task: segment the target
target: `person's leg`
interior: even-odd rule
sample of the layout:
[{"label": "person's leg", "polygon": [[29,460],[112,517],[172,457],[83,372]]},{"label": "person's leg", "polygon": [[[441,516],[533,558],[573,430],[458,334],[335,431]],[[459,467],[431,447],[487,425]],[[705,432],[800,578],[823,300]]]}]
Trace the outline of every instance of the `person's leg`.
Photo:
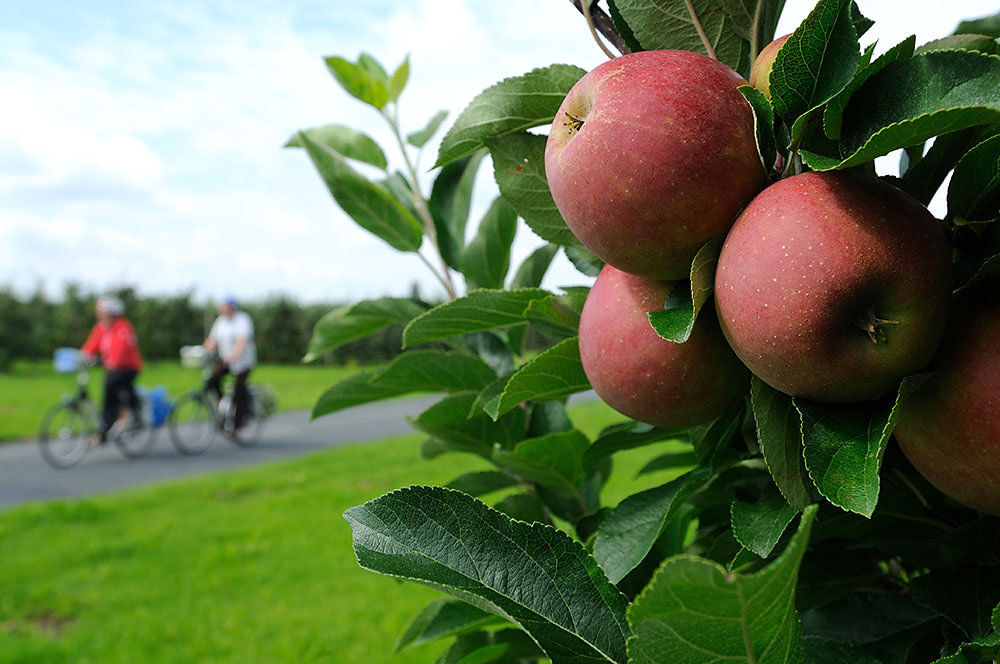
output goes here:
[{"label": "person's leg", "polygon": [[222,394],[222,388],[221,386],[223,378],[230,372],[228,368],[223,362],[217,362],[214,367],[212,372],[206,383],[206,391],[214,395],[216,403],[221,398]]},{"label": "person's leg", "polygon": [[119,415],[120,408],[122,404],[120,397],[123,385],[127,383],[128,379],[126,372],[119,370],[108,370],[106,374],[104,388],[104,396],[103,421],[100,433],[102,441],[117,419]]},{"label": "person's leg", "polygon": [[234,400],[235,404],[234,419],[234,426],[237,430],[242,427],[245,421],[245,418],[249,405],[248,377],[251,371],[249,369],[235,375]]},{"label": "person's leg", "polygon": [[140,424],[142,419],[141,404],[135,388],[135,384],[138,374],[138,370],[122,370],[122,385],[120,392],[131,412],[132,420],[132,424]]}]

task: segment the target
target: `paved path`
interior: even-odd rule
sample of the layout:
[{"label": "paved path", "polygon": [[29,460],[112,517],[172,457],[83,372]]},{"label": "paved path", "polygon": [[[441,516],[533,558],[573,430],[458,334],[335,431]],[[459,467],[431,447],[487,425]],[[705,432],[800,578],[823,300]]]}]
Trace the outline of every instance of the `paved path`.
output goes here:
[{"label": "paved path", "polygon": [[[35,440],[0,444],[0,509],[31,501],[106,493],[174,478],[260,464],[354,442],[364,442],[414,431],[405,418],[417,414],[442,397],[436,394],[368,404],[329,415],[310,422],[306,411],[279,413],[268,421],[257,447],[241,449],[219,436],[205,453],[194,457],[184,456],[176,452],[169,440],[167,429],[161,429],[151,455],[137,460],[127,460],[111,445],[91,450],[77,466],[64,470],[51,468],[42,459]],[[571,401],[597,398],[593,391],[572,396]]]},{"label": "paved path", "polygon": [[152,452],[147,458],[127,460],[111,445],[91,450],[77,466],[64,470],[50,468],[41,457],[35,440],[0,444],[0,509],[29,501],[104,493],[172,478],[258,464],[291,457],[347,443],[373,440],[414,431],[405,418],[417,414],[441,396],[431,395],[365,405],[323,417],[310,423],[307,411],[279,413],[267,422],[260,441],[255,448],[241,449],[219,436],[204,454],[194,457],[179,455],[171,444],[166,429],[161,429]]}]

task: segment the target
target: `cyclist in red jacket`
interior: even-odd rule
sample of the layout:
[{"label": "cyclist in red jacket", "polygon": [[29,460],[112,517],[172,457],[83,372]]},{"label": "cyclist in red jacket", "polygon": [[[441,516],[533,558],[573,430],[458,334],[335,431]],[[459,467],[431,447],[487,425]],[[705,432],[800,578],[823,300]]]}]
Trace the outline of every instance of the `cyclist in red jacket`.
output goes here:
[{"label": "cyclist in red jacket", "polygon": [[124,318],[124,304],[118,297],[102,296],[94,303],[98,319],[81,350],[87,356],[99,355],[106,372],[104,392],[103,420],[98,442],[104,442],[108,432],[121,415],[122,406],[128,405],[134,418],[139,416],[139,402],[133,385],[142,366],[142,361],[135,332],[129,321]]}]

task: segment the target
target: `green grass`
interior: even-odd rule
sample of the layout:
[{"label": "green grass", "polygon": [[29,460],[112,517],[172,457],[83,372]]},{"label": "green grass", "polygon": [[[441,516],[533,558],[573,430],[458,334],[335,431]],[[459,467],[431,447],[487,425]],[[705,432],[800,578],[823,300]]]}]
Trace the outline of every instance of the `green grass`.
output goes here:
[{"label": "green grass", "polygon": [[[49,363],[33,362],[22,362],[17,364],[9,374],[0,373],[0,441],[35,437],[44,413],[64,394],[75,390],[75,374],[57,374]],[[324,389],[334,382],[358,371],[358,367],[336,367],[313,365],[260,365],[251,373],[251,382],[270,385],[275,390],[280,410],[309,409]],[[138,378],[137,384],[148,387],[165,384],[170,395],[176,398],[201,382],[199,370],[185,368],[174,362],[148,363]],[[90,371],[91,397],[100,402],[104,375],[99,368]]]},{"label": "green grass", "polygon": [[[444,484],[460,473],[489,468],[486,461],[469,455],[447,455],[428,462],[417,456],[421,436],[407,435],[368,444],[353,445],[281,463],[179,481],[103,497],[24,506],[0,514],[0,663],[89,662],[113,663],[258,662],[314,662],[430,664],[447,643],[425,644],[391,656],[393,643],[415,613],[440,593],[361,570],[354,561],[349,527],[340,515],[346,509],[393,489],[415,483]],[[613,505],[627,494],[664,482],[674,475],[656,472],[634,481],[635,473],[647,460],[671,446],[667,443],[618,454],[604,502]],[[621,417],[597,401],[571,408],[576,425],[591,434]]]}]

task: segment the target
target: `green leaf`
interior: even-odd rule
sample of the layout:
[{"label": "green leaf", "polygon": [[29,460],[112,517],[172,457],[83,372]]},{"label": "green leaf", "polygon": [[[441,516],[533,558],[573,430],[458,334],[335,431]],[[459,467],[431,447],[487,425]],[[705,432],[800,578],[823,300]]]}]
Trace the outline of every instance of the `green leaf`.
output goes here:
[{"label": "green leaf", "polygon": [[532,359],[516,371],[506,385],[497,404],[496,411],[488,413],[495,417],[509,411],[525,401],[532,400],[542,401],[560,398],[589,389],[590,385],[582,366],[577,337],[572,337],[558,343]]},{"label": "green leaf", "polygon": [[653,458],[648,462],[636,473],[636,477],[664,470],[670,470],[678,468],[689,468],[697,465],[697,458],[692,451],[687,451],[683,452],[674,452],[663,454]]},{"label": "green leaf", "polygon": [[883,664],[883,661],[865,653],[857,646],[839,641],[812,636],[807,636],[804,640],[804,654],[803,661],[812,664]]},{"label": "green leaf", "polygon": [[470,289],[481,288],[503,288],[510,263],[510,250],[517,227],[517,216],[511,205],[498,196],[493,202],[481,222],[476,235],[462,253],[461,264],[463,273]]},{"label": "green leaf", "polygon": [[789,125],[795,123],[797,119],[825,103],[838,93],[851,81],[857,70],[860,59],[857,34],[852,21],[851,3],[846,0],[821,0],[783,45],[776,55],[769,80],[771,101],[777,113]]},{"label": "green leaf", "polygon": [[675,282],[671,288],[664,306],[664,310],[649,312],[648,317],[651,325],[660,337],[676,343],[683,343],[688,340],[699,312],[713,291],[715,271],[722,245],[722,238],[714,238],[701,247],[695,256],[691,265],[689,282]]},{"label": "green leaf", "polygon": [[353,531],[354,548],[360,565],[366,569],[428,585],[506,619],[528,632],[553,662],[579,663],[606,662],[626,664],[625,643],[630,634],[625,618],[627,600],[610,582],[582,545],[552,527],[513,521],[463,493],[432,487],[413,487],[392,492],[344,513]]},{"label": "green leaf", "polygon": [[494,632],[477,632],[460,636],[438,660],[436,664],[510,664],[527,660],[536,661],[542,654],[535,642],[525,633],[516,629],[507,629]]},{"label": "green leaf", "polygon": [[979,220],[987,220],[1000,212],[1000,133],[978,144],[962,157],[956,165],[948,190],[948,209],[950,215],[970,221]]},{"label": "green leaf", "polygon": [[325,61],[328,69],[345,91],[356,98],[380,110],[384,108],[389,100],[386,75],[372,58],[362,53],[357,64],[352,63],[342,57],[336,56],[326,57]]},{"label": "green leaf", "polygon": [[717,0],[691,0],[694,16],[684,0],[616,0],[617,9],[626,23],[630,26],[635,37],[645,50],[672,49],[684,50],[709,55],[699,34],[699,27],[703,30],[718,59],[738,71],[745,71],[749,58],[749,48],[745,41],[734,32],[726,15],[720,11]]},{"label": "green leaf", "polygon": [[428,605],[416,616],[396,643],[394,651],[398,652],[407,646],[418,645],[439,639],[454,636],[500,622],[495,616],[459,600],[436,600]]},{"label": "green leaf", "polygon": [[805,468],[800,418],[791,397],[772,388],[754,375],[751,380],[751,403],[757,431],[757,440],[768,469],[777,487],[789,505],[802,512],[812,501],[812,485]]},{"label": "green leaf", "polygon": [[321,416],[358,405],[394,397],[407,392],[393,387],[370,385],[368,380],[375,375],[375,371],[362,371],[336,383],[323,392],[314,405],[311,415],[311,419],[315,419]]},{"label": "green leaf", "polygon": [[1000,56],[955,50],[929,52],[891,63],[878,73],[867,80],[851,98],[844,112],[841,145],[843,159],[837,160],[803,154],[805,162],[815,170],[846,168],[861,164],[899,148],[917,144],[935,136],[978,125],[1000,121]]},{"label": "green leaf", "polygon": [[597,467],[603,460],[620,451],[636,448],[667,440],[683,438],[687,431],[683,429],[668,429],[634,421],[629,421],[606,427],[588,449],[584,457],[584,464],[588,470]]},{"label": "green leaf", "polygon": [[863,646],[866,651],[874,653],[880,645],[891,643],[893,638],[905,635],[921,625],[926,625],[936,617],[934,613],[918,605],[909,596],[888,593],[857,591],[844,598],[818,608],[803,612],[802,617],[804,629],[808,634]]},{"label": "green leaf", "polygon": [[874,21],[866,17],[861,13],[856,1],[857,0],[852,0],[852,5],[851,9],[852,15],[852,21],[859,38],[866,33],[874,25]]},{"label": "green leaf", "polygon": [[299,139],[299,134],[305,134],[316,143],[326,145],[345,157],[363,162],[385,170],[388,164],[384,151],[372,138],[347,126],[336,124],[330,124],[298,132],[287,141],[284,147],[303,147]]},{"label": "green leaf", "polygon": [[992,614],[991,623],[994,629],[998,632],[1000,632],[1000,603],[998,603],[994,610]]},{"label": "green leaf", "polygon": [[811,505],[803,514],[798,530],[783,553],[772,563],[757,573],[746,575],[734,573],[713,562],[684,555],[667,560],[629,610],[628,617],[634,633],[628,644],[629,663],[634,664],[659,664],[663,662],[742,662],[747,664],[800,663],[802,655],[802,626],[794,606],[794,595],[799,566],[808,543],[810,529],[817,509]]},{"label": "green leaf", "polygon": [[327,145],[315,142],[306,134],[300,132],[298,136],[300,144],[305,148],[318,172],[326,184],[335,201],[358,225],[380,238],[399,251],[416,251],[420,248],[423,232],[420,223],[406,208],[401,205],[389,191],[371,182],[353,170],[341,155]]},{"label": "green leaf", "polygon": [[997,44],[994,38],[980,34],[956,34],[933,40],[922,45],[915,50],[917,54],[937,50],[970,50],[988,54],[997,54]]},{"label": "green leaf", "polygon": [[445,486],[473,496],[479,496],[518,485],[518,480],[510,474],[498,471],[480,471],[462,474],[454,479]]},{"label": "green leaf", "polygon": [[543,299],[532,301],[525,312],[525,316],[533,327],[543,334],[558,338],[563,338],[577,335],[581,312],[587,297],[587,290],[579,291],[575,290],[561,295],[551,295]]},{"label": "green leaf", "polygon": [[523,416],[515,413],[499,418],[495,421],[481,413],[469,416],[471,407],[476,395],[473,391],[449,395],[427,409],[417,417],[409,420],[414,427],[438,440],[444,451],[468,452],[490,459],[495,445],[505,448],[510,448],[523,438],[524,432]]},{"label": "green leaf", "polygon": [[404,89],[409,79],[409,55],[407,55],[401,64],[396,69],[388,83],[388,100],[392,102],[396,101]]},{"label": "green leaf", "polygon": [[495,179],[502,195],[510,202],[532,231],[542,239],[562,246],[579,244],[557,209],[546,180],[544,168],[544,154],[546,137],[527,133],[516,133],[486,141],[493,160]]},{"label": "green leaf", "polygon": [[[757,37],[758,50],[770,43],[774,38],[777,23],[785,4],[785,0],[718,0],[729,20],[729,26],[740,38],[750,41],[753,25],[757,22]],[[754,58],[757,54],[751,53],[749,57]]]},{"label": "green leaf", "polygon": [[477,391],[496,380],[497,373],[479,357],[461,352],[434,350],[412,350],[398,356],[376,373],[368,382],[373,386],[406,391]]},{"label": "green leaf", "polygon": [[972,33],[983,34],[996,38],[1000,38],[1000,13],[990,16],[972,20],[962,21],[955,30],[955,34]]},{"label": "green leaf", "polygon": [[905,173],[898,186],[923,204],[928,205],[941,185],[963,155],[977,142],[976,138],[982,133],[980,128],[969,128],[937,137],[925,155]]},{"label": "green leaf", "polygon": [[1000,633],[995,633],[976,642],[961,644],[954,654],[936,660],[931,664],[978,664],[996,660],[1000,655]]},{"label": "green leaf", "polygon": [[1000,274],[1000,224],[992,223],[986,226],[981,235],[976,236],[974,249],[961,256],[959,260],[954,267],[954,280],[957,285],[966,285]]},{"label": "green leaf", "polygon": [[732,447],[732,443],[739,433],[743,417],[743,406],[730,411],[710,422],[690,427],[689,434],[696,454],[700,464],[718,470],[727,466],[740,458],[743,454]]},{"label": "green leaf", "polygon": [[537,495],[530,495],[523,493],[516,493],[507,496],[495,504],[494,508],[512,518],[529,523],[549,523],[550,519],[542,502]]},{"label": "green leaf", "polygon": [[443,138],[435,167],[441,166],[471,153],[483,147],[489,139],[550,123],[566,95],[572,87],[586,73],[583,69],[569,65],[555,64],[548,67],[536,69],[521,76],[508,78],[488,88],[474,98],[462,112]]},{"label": "green leaf", "polygon": [[[840,138],[844,111],[853,94],[864,85],[867,80],[882,70],[891,63],[912,57],[914,52],[915,36],[911,35],[906,39],[892,47],[870,64],[860,67],[858,71],[847,86],[830,101],[824,110],[823,117],[824,132],[831,139],[836,140]],[[866,53],[870,56],[871,49]]]},{"label": "green leaf", "polygon": [[465,243],[466,228],[476,176],[485,152],[478,152],[472,155],[446,165],[438,174],[433,185],[428,207],[432,217],[437,235],[437,243],[442,256],[447,264],[454,269],[461,270],[461,256]]},{"label": "green leaf", "polygon": [[545,244],[534,250],[522,263],[518,268],[510,284],[511,291],[525,288],[535,288],[539,287],[559,247],[554,244]]},{"label": "green leaf", "polygon": [[551,294],[541,289],[529,288],[511,291],[482,289],[471,292],[465,296],[433,308],[410,321],[403,333],[404,348],[420,344],[463,334],[507,327],[525,323],[524,311],[532,300],[543,298]]},{"label": "green leaf", "polygon": [[594,545],[594,555],[612,582],[617,583],[642,562],[667,524],[677,515],[688,497],[703,486],[709,478],[710,472],[705,468],[697,468],[664,485],[635,494],[625,499],[607,516],[598,529]]},{"label": "green leaf", "polygon": [[994,629],[991,620],[1000,598],[1000,569],[972,566],[958,570],[936,569],[913,580],[913,594],[914,600],[948,619],[963,631],[967,638],[974,641],[986,636]]},{"label": "green leaf", "polygon": [[773,107],[768,99],[760,90],[748,85],[738,86],[739,91],[751,106],[754,114],[755,136],[758,153],[760,157],[763,170],[767,173],[771,173],[774,168],[777,152],[774,125],[775,120]]},{"label": "green leaf", "polygon": [[586,248],[581,245],[567,245],[562,248],[567,258],[579,272],[587,276],[596,278],[605,264]]},{"label": "green leaf", "polygon": [[[580,489],[586,477],[586,473],[582,465],[582,456],[589,442],[584,434],[575,429],[569,431],[559,432],[521,441],[511,451],[497,450],[492,458],[497,465],[533,482],[558,492],[580,498]],[[590,506],[583,505],[585,511]]]},{"label": "green leaf", "polygon": [[333,350],[347,343],[365,337],[394,323],[404,323],[423,312],[424,308],[409,299],[397,298],[382,298],[378,300],[365,301],[352,306],[339,307],[323,316],[315,325],[304,362],[311,362],[325,353]]},{"label": "green leaf", "polygon": [[433,136],[438,130],[448,115],[447,111],[441,110],[436,113],[428,122],[426,126],[421,130],[407,134],[407,142],[412,145],[418,148],[422,148]]},{"label": "green leaf", "polygon": [[731,524],[734,536],[740,544],[762,558],[767,558],[777,544],[785,530],[799,511],[790,506],[778,492],[773,489],[764,493],[758,502],[753,503],[734,501],[731,506]]},{"label": "green leaf", "polygon": [[795,399],[794,404],[800,415],[806,468],[818,491],[832,503],[845,510],[870,517],[878,501],[879,487],[879,472],[886,446],[896,421],[900,399],[927,379],[927,374],[905,378],[896,394],[892,398],[859,404],[835,405]]},{"label": "green leaf", "polygon": [[609,14],[612,20],[612,23],[615,29],[622,38],[628,48],[633,52],[638,52],[644,50],[633,33],[631,28],[622,16],[617,5],[619,0],[608,0]]},{"label": "green leaf", "polygon": [[361,52],[358,59],[358,66],[370,75],[374,80],[387,87],[389,83],[389,76],[381,64],[374,57],[367,53]]},{"label": "green leaf", "polygon": [[547,401],[545,402],[533,402],[529,407],[529,414],[527,431],[530,437],[538,437],[550,434],[570,431],[574,428],[567,412],[565,404],[561,401]]}]

